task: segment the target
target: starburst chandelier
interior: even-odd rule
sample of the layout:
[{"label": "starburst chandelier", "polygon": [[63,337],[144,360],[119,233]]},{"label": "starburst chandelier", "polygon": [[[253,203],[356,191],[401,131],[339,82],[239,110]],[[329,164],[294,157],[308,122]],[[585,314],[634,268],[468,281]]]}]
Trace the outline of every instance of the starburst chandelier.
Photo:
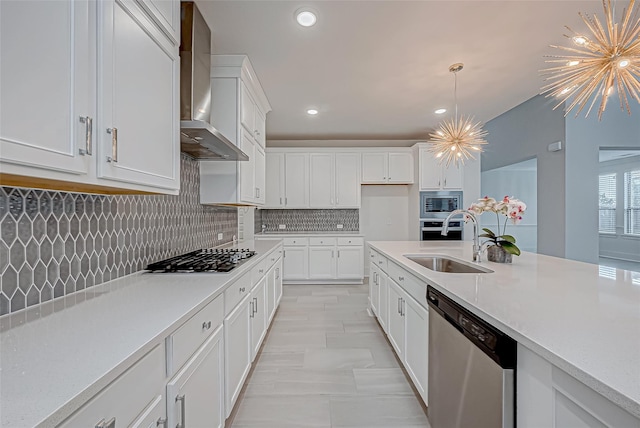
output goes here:
[{"label": "starburst chandelier", "polygon": [[586,14],[579,13],[591,34],[587,36],[576,32],[569,27],[565,26],[573,35],[564,35],[572,40],[574,47],[550,45],[568,53],[551,57],[545,62],[558,64],[542,71],[550,76],[546,80],[553,81],[541,89],[548,96],[558,97],[560,101],[554,109],[573,98],[566,109],[565,116],[577,105],[576,118],[588,103],[587,117],[600,96],[601,99],[598,114],[599,121],[606,107],[609,95],[616,89],[620,100],[620,108],[630,113],[629,96],[640,103],[640,25],[639,10],[633,11],[635,0],[630,0],[629,6],[623,12],[623,20],[619,23],[614,23],[614,10],[610,0],[603,0],[605,23],[604,27],[595,14],[591,17]]},{"label": "starburst chandelier", "polygon": [[463,69],[463,63],[457,63],[449,66],[449,71],[454,73],[455,83],[454,83],[455,117],[451,119],[445,120],[439,124],[438,129],[434,132],[429,134],[431,144],[428,150],[438,158],[440,164],[445,163],[447,167],[453,162],[458,167],[463,164],[467,159],[475,159],[472,152],[482,152],[481,146],[488,143],[483,139],[487,136],[487,132],[483,130],[480,122],[475,122],[473,117],[458,116],[457,95],[457,73]]}]

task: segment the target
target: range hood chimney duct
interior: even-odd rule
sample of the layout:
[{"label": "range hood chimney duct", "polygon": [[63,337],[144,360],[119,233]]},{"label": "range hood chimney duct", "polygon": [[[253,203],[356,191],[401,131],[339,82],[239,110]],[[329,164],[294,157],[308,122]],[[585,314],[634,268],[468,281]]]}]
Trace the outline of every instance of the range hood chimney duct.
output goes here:
[{"label": "range hood chimney duct", "polygon": [[181,74],[180,83],[180,114],[181,136],[181,150],[198,160],[218,160],[245,161],[249,160],[248,156],[209,123],[211,107],[211,79],[210,75],[211,63],[211,32],[201,14],[193,2],[181,2],[181,34],[180,57]]}]

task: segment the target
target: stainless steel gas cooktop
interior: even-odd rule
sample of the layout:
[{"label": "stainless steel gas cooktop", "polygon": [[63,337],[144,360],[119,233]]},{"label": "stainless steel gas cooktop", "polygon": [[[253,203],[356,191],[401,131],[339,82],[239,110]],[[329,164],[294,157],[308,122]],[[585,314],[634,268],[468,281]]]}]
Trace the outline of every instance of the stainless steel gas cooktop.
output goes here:
[{"label": "stainless steel gas cooktop", "polygon": [[236,267],[240,264],[257,253],[248,249],[201,249],[150,264],[145,268],[153,272],[178,272],[182,273],[197,272],[228,272]]}]

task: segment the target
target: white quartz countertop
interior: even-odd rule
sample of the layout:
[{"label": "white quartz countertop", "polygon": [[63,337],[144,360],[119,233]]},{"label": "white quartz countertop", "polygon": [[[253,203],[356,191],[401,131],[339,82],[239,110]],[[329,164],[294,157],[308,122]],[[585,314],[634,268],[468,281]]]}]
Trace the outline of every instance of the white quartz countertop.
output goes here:
[{"label": "white quartz countertop", "polygon": [[436,273],[402,256],[409,254],[443,254],[467,261],[472,259],[471,242],[424,242],[419,241],[387,242],[369,242],[370,246],[504,332],[520,343],[567,372],[636,416],[640,418],[640,273],[628,271],[531,253],[524,253],[518,257],[513,257],[513,264],[481,263],[495,273],[473,274]]},{"label": "white quartz countertop", "polygon": [[260,232],[255,234],[255,237],[260,238],[274,238],[280,236],[284,236],[288,237],[295,236],[311,236],[315,235],[330,236],[346,236],[363,237],[364,235],[359,232],[349,231],[290,231],[283,230],[279,231]]},{"label": "white quartz countertop", "polygon": [[254,249],[258,254],[229,273],[183,273],[179,274],[139,273],[109,282],[0,319],[0,419],[2,427],[12,428],[37,426],[50,427],[61,422],[83,403],[120,375],[125,369],[163,341],[165,337],[223,292],[230,285],[278,246],[280,242],[268,241],[255,242],[246,241],[238,243],[237,247]]}]

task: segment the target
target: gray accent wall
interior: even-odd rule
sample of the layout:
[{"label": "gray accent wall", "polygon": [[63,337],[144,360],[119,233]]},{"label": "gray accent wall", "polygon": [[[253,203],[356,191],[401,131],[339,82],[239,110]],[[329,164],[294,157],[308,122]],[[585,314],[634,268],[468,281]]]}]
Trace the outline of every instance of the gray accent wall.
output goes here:
[{"label": "gray accent wall", "polygon": [[[181,162],[181,195],[132,195],[110,196],[4,187],[0,187],[0,316],[88,288],[98,284],[142,270],[149,263],[200,248],[212,247],[229,242],[237,235],[237,208],[204,206],[199,204],[199,163],[183,155]],[[223,239],[216,239],[219,233],[223,233]]]},{"label": "gray accent wall", "polygon": [[[552,101],[541,96],[536,96],[486,123],[485,128],[489,133],[487,150],[482,154],[482,170],[486,171],[536,157],[538,168],[537,182],[538,194],[538,253],[594,263],[598,261],[598,202],[597,197],[598,175],[598,151],[600,147],[616,147],[621,148],[640,147],[640,105],[632,101],[632,116],[620,110],[616,95],[611,99],[601,121],[597,117],[597,110],[586,119],[583,112],[578,118],[573,111],[565,119],[562,107],[554,110]],[[547,145],[558,141],[562,141],[563,149],[557,152],[548,152]]]},{"label": "gray accent wall", "polygon": [[565,142],[565,122],[562,109],[553,110],[553,104],[542,96],[536,96],[486,123],[485,128],[488,132],[488,145],[481,159],[482,172],[502,167],[533,158],[537,158],[538,218],[538,232],[537,243],[538,253],[561,257],[565,257],[565,151],[548,152],[547,145],[559,141]]}]

